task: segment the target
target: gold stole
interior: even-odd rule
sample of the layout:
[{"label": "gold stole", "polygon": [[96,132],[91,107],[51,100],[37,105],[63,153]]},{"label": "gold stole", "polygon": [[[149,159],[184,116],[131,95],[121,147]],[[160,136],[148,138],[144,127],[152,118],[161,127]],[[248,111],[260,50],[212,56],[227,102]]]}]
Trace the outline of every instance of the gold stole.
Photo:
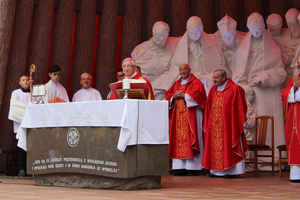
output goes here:
[{"label": "gold stole", "polygon": [[[188,122],[188,116],[187,107],[184,102],[184,99],[180,98],[176,100],[176,128],[177,142],[178,148],[177,150],[178,154],[178,158],[186,158],[188,157],[187,152],[188,147],[189,149],[187,142]],[[186,88],[186,85],[181,85],[180,87],[179,85],[179,90],[185,92]]]},{"label": "gold stole", "polygon": [[223,119],[222,121],[223,104],[224,92],[221,92],[217,91],[215,96],[213,100],[212,109],[212,130],[213,128],[212,134],[213,132],[212,138],[213,144],[212,144],[213,164],[213,168],[216,170],[222,170],[223,168]]}]

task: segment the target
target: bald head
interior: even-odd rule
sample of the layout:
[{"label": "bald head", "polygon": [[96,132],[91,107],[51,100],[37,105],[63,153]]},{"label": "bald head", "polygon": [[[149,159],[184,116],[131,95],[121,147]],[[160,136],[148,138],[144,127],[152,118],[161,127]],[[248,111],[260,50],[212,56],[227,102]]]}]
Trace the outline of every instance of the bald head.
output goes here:
[{"label": "bald head", "polygon": [[179,73],[182,79],[186,79],[189,78],[189,77],[191,73],[191,69],[189,65],[185,63],[182,63],[179,67]]}]

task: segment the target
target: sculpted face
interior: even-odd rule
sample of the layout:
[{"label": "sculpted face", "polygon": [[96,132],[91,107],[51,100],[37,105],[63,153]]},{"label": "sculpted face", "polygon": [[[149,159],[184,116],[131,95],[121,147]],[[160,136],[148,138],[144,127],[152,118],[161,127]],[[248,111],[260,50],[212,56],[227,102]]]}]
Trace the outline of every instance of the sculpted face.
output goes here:
[{"label": "sculpted face", "polygon": [[281,34],[281,30],[283,25],[283,21],[281,16],[279,14],[273,13],[269,15],[266,21],[266,22],[268,29],[267,29],[272,36],[279,36]]},{"label": "sculpted face", "polygon": [[281,33],[281,27],[277,26],[268,26],[268,30],[271,35],[274,36],[279,36]]},{"label": "sculpted face", "polygon": [[19,85],[26,90],[28,89],[30,85],[29,78],[27,76],[23,76],[21,77],[20,77],[19,81]]},{"label": "sculpted face", "polygon": [[185,64],[181,64],[179,67],[179,73],[182,79],[185,79],[189,78],[191,70],[192,69],[188,66],[190,65]]},{"label": "sculpted face", "polygon": [[164,47],[165,43],[166,45],[167,38],[169,34],[167,30],[162,30],[161,32],[157,33],[153,33],[153,44],[154,42],[157,46],[161,47]]},{"label": "sculpted face", "polygon": [[123,71],[126,77],[131,77],[135,72],[136,68],[137,67],[133,65],[130,60],[125,60],[124,62],[123,60],[122,67]]},{"label": "sculpted face", "polygon": [[190,39],[194,41],[200,40],[199,39],[201,36],[203,29],[204,28],[200,26],[200,27],[194,29],[190,27],[187,27],[187,30],[189,34]]},{"label": "sculpted face", "polygon": [[167,39],[170,30],[169,25],[162,21],[159,21],[155,23],[152,29],[153,37],[153,38],[152,42],[158,46],[158,47],[163,48],[165,46]]},{"label": "sculpted face", "polygon": [[258,38],[262,36],[264,32],[265,28],[265,25],[263,17],[259,14],[259,13],[255,12],[248,17],[247,22],[247,26],[252,36],[255,36],[253,37]]},{"label": "sculpted face", "polygon": [[265,29],[264,27],[260,26],[252,26],[254,27],[250,27],[249,30],[252,36],[255,36],[253,37],[258,38],[263,35],[263,33]]},{"label": "sculpted face", "polygon": [[220,31],[221,36],[224,43],[228,46],[233,46],[235,37],[236,35],[236,31],[234,30],[235,31],[223,32],[225,31]]},{"label": "sculpted face", "polygon": [[91,77],[89,74],[83,74],[81,78],[80,84],[81,84],[84,89],[88,89],[91,85],[92,82]]},{"label": "sculpted face", "polygon": [[291,24],[289,23],[287,24],[293,37],[298,38],[300,35],[300,25],[298,23],[294,24]]},{"label": "sculpted face", "polygon": [[221,86],[225,83],[226,79],[226,77],[222,77],[221,72],[222,71],[217,71],[213,73],[213,81],[216,86]]}]

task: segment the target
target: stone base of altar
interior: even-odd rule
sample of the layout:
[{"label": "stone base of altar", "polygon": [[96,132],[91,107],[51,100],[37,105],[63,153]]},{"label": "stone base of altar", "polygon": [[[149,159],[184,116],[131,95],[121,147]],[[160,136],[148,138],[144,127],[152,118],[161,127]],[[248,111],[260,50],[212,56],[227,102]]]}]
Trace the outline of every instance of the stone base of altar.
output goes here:
[{"label": "stone base of altar", "polygon": [[161,188],[161,176],[169,176],[169,162],[168,145],[148,145],[140,144],[128,146],[124,152],[117,149],[118,139],[119,141],[120,128],[116,127],[57,127],[55,128],[41,128],[29,129],[27,135],[28,144],[27,159],[27,173],[34,175],[35,185],[46,186],[52,186],[82,188],[129,190],[154,189]]},{"label": "stone base of altar", "polygon": [[34,175],[35,185],[40,186],[47,186],[64,187],[81,188],[100,189],[123,190],[123,191],[128,190],[138,190],[153,189],[157,189],[161,188],[161,176],[146,176],[131,178],[114,178],[101,176],[97,176],[85,174],[77,174],[70,173],[66,174],[60,173],[55,174],[50,174]]}]

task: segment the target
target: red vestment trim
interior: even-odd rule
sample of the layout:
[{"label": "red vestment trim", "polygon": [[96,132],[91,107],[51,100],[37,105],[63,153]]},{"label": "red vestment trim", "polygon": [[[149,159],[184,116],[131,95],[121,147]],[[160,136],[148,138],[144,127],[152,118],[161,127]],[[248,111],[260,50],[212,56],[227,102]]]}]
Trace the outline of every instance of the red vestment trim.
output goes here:
[{"label": "red vestment trim", "polygon": [[[176,119],[176,125],[177,145],[177,149],[178,151],[176,156],[175,157],[180,159],[181,158],[185,158],[193,156],[191,155],[187,155],[189,154],[188,149],[190,145],[187,139],[188,137],[188,114],[187,110],[188,111],[187,107],[186,107],[183,99],[179,99],[178,98],[175,110],[176,114],[175,113]],[[184,86],[180,86],[179,90],[185,92],[186,88],[186,85],[182,85]],[[193,136],[194,134],[192,130]]]},{"label": "red vestment trim", "polygon": [[223,124],[222,117],[223,103],[223,99],[224,93],[222,92],[216,92],[216,93],[213,104],[212,115],[213,140],[214,142],[212,146],[212,150],[214,158],[213,157],[214,162],[213,165],[216,170],[221,170],[223,165],[223,151],[224,153],[223,146]]}]

